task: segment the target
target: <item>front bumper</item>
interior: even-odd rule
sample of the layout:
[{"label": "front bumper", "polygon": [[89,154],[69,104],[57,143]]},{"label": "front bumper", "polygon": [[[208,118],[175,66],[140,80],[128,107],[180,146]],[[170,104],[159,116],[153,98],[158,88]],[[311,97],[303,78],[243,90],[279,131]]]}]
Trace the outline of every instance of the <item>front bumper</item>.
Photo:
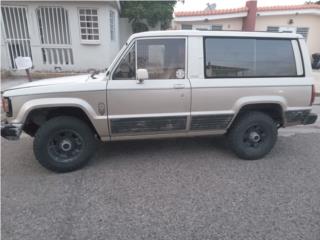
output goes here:
[{"label": "front bumper", "polygon": [[22,124],[10,124],[2,122],[1,123],[1,136],[6,139],[11,140],[18,140],[20,137],[22,130]]},{"label": "front bumper", "polygon": [[304,118],[302,123],[305,125],[307,125],[315,123],[318,117],[317,114],[311,113],[310,113]]}]

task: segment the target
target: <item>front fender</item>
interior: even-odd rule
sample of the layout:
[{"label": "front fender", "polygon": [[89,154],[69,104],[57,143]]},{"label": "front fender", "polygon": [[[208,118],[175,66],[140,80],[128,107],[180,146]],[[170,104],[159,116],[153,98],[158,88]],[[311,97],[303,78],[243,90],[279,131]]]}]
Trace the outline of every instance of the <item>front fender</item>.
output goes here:
[{"label": "front fender", "polygon": [[98,115],[92,107],[88,102],[82,99],[78,98],[42,98],[40,99],[36,99],[30,100],[24,103],[19,110],[14,120],[12,120],[12,123],[19,123],[24,124],[30,112],[34,110],[43,108],[60,107],[73,107],[80,108],[87,116],[90,120],[93,125],[96,129],[101,138],[107,137],[109,135],[108,131],[107,120],[107,115]]}]

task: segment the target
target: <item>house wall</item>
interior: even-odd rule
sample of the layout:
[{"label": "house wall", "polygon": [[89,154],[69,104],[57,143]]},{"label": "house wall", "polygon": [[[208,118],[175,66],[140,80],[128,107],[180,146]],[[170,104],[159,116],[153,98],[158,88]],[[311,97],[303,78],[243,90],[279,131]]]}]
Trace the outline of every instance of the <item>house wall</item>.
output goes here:
[{"label": "house wall", "polygon": [[[308,27],[309,29],[307,44],[310,54],[320,52],[320,15],[310,15],[303,14],[299,15],[284,15],[262,16],[257,16],[256,20],[256,24],[255,31],[266,31],[268,26],[285,27]],[[181,22],[175,21],[173,23],[173,29],[181,29],[181,24],[188,24],[193,26],[193,29],[209,27],[214,24],[219,25],[219,24],[223,25],[223,30],[237,30],[241,31],[243,23],[243,18],[228,18],[230,19],[225,19],[206,21],[185,21]],[[293,20],[293,24],[287,24],[291,18]]]},{"label": "house wall", "polygon": [[[120,48],[125,44],[129,37],[133,34],[132,30],[131,23],[130,24],[128,18],[120,18],[119,21],[119,29],[120,43]],[[156,31],[161,29],[161,27],[160,23],[158,23],[153,27],[148,26],[149,31]],[[147,24],[147,23],[145,20],[144,22]]]},{"label": "house wall", "polygon": [[[8,64],[9,62],[8,54],[7,53],[7,49],[5,43],[5,38],[4,34],[0,34],[1,35],[0,40],[0,49],[1,53],[0,51],[1,57],[1,70],[5,70],[9,68]],[[4,33],[2,23],[1,25],[1,33]]]},{"label": "house wall", "polygon": [[[102,3],[96,2],[89,3],[87,2],[56,2],[2,2],[2,5],[15,6],[26,6],[30,37],[31,37],[31,47],[33,60],[34,70],[39,71],[56,71],[54,67],[60,67],[62,71],[86,71],[91,68],[102,70],[109,66],[120,48],[119,17],[118,10],[111,4],[103,2]],[[62,66],[43,64],[43,59],[41,50],[42,46],[41,44],[38,23],[36,15],[36,9],[41,6],[58,7],[64,7],[68,12],[69,22],[70,28],[71,46],[73,50],[74,64],[69,66],[65,65]],[[78,10],[78,8],[98,8],[98,15],[100,39],[99,44],[81,44]],[[1,40],[1,69],[8,69],[9,56],[7,48]],[[111,10],[115,11],[116,39],[112,41],[110,37],[110,24],[109,11]],[[3,28],[0,32],[4,33]]]},{"label": "house wall", "polygon": [[133,32],[132,31],[131,24],[129,23],[127,18],[120,18],[119,21],[119,26],[120,32],[119,30],[120,42],[120,46],[123,46],[126,42]]},{"label": "house wall", "polygon": [[[267,31],[267,26],[290,27],[308,27],[309,31],[307,41],[307,45],[309,49],[310,54],[320,52],[320,15],[282,15],[280,16],[257,16],[256,23],[256,31]],[[294,20],[292,24],[288,24],[290,19]]]},{"label": "house wall", "polygon": [[206,21],[197,21],[179,22],[175,21],[173,24],[173,28],[176,29],[180,30],[182,24],[188,24],[193,26],[193,29],[202,28],[200,27],[206,26],[210,27],[212,25],[221,25],[223,26],[223,30],[241,30],[242,28],[242,18],[230,18],[228,19],[221,19]]}]

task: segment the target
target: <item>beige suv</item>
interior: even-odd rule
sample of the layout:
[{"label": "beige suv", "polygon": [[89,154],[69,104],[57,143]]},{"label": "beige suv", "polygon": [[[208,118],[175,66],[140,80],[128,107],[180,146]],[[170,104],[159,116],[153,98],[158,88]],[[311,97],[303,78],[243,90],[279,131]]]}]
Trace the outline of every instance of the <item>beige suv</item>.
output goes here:
[{"label": "beige suv", "polygon": [[77,169],[86,164],[94,152],[97,140],[105,141],[173,137],[183,137],[224,134],[229,138],[231,147],[239,158],[252,160],[262,158],[271,150],[277,140],[277,128],[300,124],[313,124],[318,116],[310,112],[315,95],[308,52],[304,39],[298,34],[257,32],[160,31],[140,33],[132,35],[106,72],[101,74],[68,77],[39,81],[25,84],[6,90],[3,94],[3,106],[7,116],[6,121],[2,124],[1,135],[8,139],[18,139],[22,131],[34,137],[34,153],[39,162],[45,167],[54,171],[65,172]]}]

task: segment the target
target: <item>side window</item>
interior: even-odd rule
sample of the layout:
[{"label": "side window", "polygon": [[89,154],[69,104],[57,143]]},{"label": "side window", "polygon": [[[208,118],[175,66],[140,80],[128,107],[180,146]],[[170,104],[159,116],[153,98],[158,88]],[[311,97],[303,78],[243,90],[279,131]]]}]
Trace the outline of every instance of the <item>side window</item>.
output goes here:
[{"label": "side window", "polygon": [[116,80],[132,80],[136,79],[136,70],[135,49],[135,45],[133,45],[130,50],[121,61],[119,65],[117,67],[113,75],[113,79]]},{"label": "side window", "polygon": [[180,79],[185,78],[185,39],[149,39],[145,40],[137,40],[137,69],[146,69],[149,75],[149,79]]},{"label": "side window", "polygon": [[79,9],[79,19],[80,23],[81,39],[82,42],[91,42],[98,41],[99,39],[99,31],[98,14],[98,10],[96,9]]},{"label": "side window", "polygon": [[291,40],[276,40],[278,39],[273,40],[271,39],[267,40],[259,39],[256,43],[256,75],[261,76],[296,76],[297,72],[296,63]]},{"label": "side window", "polygon": [[252,76],[254,73],[254,39],[248,39],[214,38],[207,38],[205,41],[205,49],[206,65],[205,74],[207,78],[216,77],[231,77]]},{"label": "side window", "polygon": [[294,53],[292,45],[291,39],[265,39],[243,38],[205,38],[205,74],[206,78],[228,78],[233,77],[237,78],[246,77],[292,77],[297,76],[297,72]]}]

